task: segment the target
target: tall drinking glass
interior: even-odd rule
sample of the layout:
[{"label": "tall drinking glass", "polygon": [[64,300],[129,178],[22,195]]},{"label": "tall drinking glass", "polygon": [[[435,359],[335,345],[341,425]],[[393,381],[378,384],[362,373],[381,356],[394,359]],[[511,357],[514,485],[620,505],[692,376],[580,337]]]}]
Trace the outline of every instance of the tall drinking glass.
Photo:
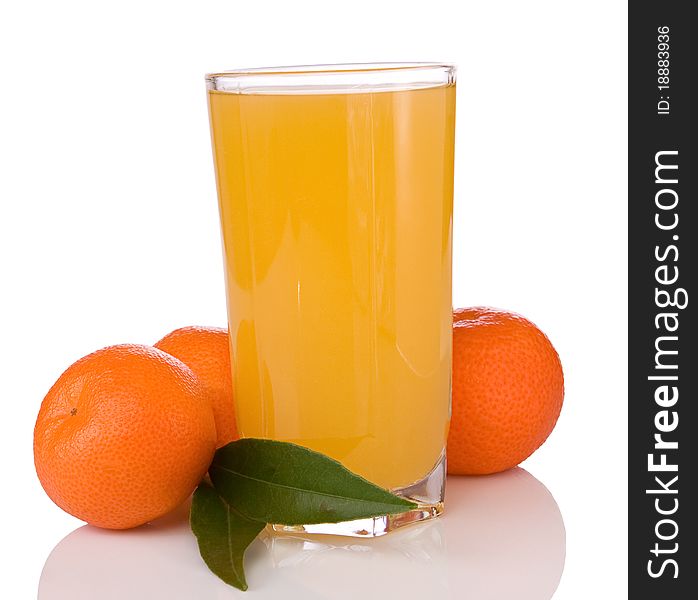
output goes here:
[{"label": "tall drinking glass", "polygon": [[445,474],[445,449],[450,413],[452,307],[451,302],[452,208],[455,106],[455,71],[452,66],[426,63],[395,63],[272,68],[229,71],[206,76],[224,252],[230,337],[237,422],[241,436],[288,441],[325,453],[367,479],[419,503],[419,508],[409,513],[330,525],[308,525],[289,529],[355,535],[379,535],[403,524],[436,516],[442,511]]}]

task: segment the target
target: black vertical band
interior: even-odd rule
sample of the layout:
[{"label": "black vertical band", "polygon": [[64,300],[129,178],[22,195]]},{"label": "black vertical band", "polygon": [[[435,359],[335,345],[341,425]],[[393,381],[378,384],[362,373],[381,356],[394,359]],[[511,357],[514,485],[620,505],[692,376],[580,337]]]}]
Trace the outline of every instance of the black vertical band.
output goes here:
[{"label": "black vertical band", "polygon": [[655,598],[664,600],[698,598],[698,538],[696,534],[698,442],[696,379],[698,371],[698,349],[695,313],[698,305],[698,289],[695,284],[698,267],[698,219],[695,215],[698,202],[698,136],[695,113],[698,109],[695,81],[698,77],[698,25],[690,15],[694,8],[690,2],[669,1],[645,2],[629,2],[629,580],[630,598]]}]

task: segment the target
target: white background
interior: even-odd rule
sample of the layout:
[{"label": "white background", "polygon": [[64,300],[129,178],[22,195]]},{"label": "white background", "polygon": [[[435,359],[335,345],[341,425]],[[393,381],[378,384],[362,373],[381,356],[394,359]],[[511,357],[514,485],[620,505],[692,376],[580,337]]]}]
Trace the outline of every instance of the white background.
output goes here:
[{"label": "white background", "polygon": [[226,324],[221,256],[203,77],[204,72],[242,66],[400,60],[448,61],[458,64],[454,306],[486,304],[516,310],[537,323],[557,346],[566,374],[566,396],[561,419],[547,443],[523,466],[548,487],[561,509],[567,533],[566,569],[555,598],[623,598],[626,594],[626,299],[626,100],[626,7],[624,2],[503,1],[349,2],[124,1],[116,2],[5,2],[0,9],[0,365],[2,492],[2,597],[33,599],[45,559],[58,540],[81,524],[55,507],[42,491],[32,465],[32,428],[41,400],[52,383],[72,361],[100,347],[119,342],[152,343],[169,330],[186,324]]}]

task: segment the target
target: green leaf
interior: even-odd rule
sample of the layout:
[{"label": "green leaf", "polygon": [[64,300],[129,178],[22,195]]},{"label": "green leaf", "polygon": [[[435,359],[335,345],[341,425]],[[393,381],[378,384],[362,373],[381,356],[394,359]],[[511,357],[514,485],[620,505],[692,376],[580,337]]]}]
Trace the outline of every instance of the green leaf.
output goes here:
[{"label": "green leaf", "polygon": [[218,493],[237,510],[249,518],[263,522],[290,525],[338,522],[383,515],[403,513],[416,507],[414,503],[399,497],[354,474],[336,461],[324,455],[294,444],[269,440],[246,438],[230,443],[217,451],[209,470],[209,475]]},{"label": "green leaf", "polygon": [[245,550],[265,526],[262,522],[250,520],[226,503],[209,484],[202,482],[194,493],[190,516],[191,528],[197,539],[200,553],[210,570],[225,582],[243,591],[248,590],[243,565]]}]

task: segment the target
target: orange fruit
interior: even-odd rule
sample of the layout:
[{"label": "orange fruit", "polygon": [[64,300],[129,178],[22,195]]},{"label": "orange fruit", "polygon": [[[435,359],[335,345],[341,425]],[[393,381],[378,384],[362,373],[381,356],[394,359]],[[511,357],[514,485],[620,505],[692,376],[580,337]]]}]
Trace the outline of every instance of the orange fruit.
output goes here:
[{"label": "orange fruit", "polygon": [[214,327],[188,326],[173,331],[157,342],[155,346],[184,362],[202,382],[207,389],[212,405],[218,436],[217,447],[221,447],[239,438],[237,430],[233,401],[232,378],[228,332],[224,329]]},{"label": "orange fruit", "polygon": [[166,353],[151,347],[136,345],[118,345],[105,348],[80,359],[62,374],[43,400],[34,430],[34,457],[37,474],[46,493],[63,510],[93,525],[111,529],[125,529],[143,524],[167,513],[183,502],[193,491],[206,472],[215,452],[216,432],[212,411],[203,386],[185,364]]},{"label": "orange fruit", "polygon": [[452,415],[447,445],[448,473],[469,475],[490,474],[514,467],[531,455],[548,438],[561,411],[564,393],[563,373],[558,355],[548,338],[530,321],[514,313],[487,307],[474,307],[454,310],[452,397]]}]

